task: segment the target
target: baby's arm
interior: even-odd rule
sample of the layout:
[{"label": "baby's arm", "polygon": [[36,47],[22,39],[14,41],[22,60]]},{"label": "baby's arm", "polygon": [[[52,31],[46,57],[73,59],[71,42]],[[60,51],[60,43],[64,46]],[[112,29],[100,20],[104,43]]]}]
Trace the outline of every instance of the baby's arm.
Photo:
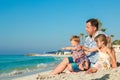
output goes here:
[{"label": "baby's arm", "polygon": [[111,62],[112,66],[112,68],[116,68],[117,66],[115,58],[112,54],[112,51],[109,49],[107,49],[107,53],[110,57]]}]

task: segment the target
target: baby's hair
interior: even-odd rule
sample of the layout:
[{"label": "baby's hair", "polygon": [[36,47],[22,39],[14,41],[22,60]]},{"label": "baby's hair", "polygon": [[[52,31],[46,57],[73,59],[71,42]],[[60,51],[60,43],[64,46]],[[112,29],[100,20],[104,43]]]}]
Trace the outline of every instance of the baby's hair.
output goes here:
[{"label": "baby's hair", "polygon": [[103,41],[106,47],[107,46],[109,48],[111,48],[111,38],[109,37],[107,37],[103,34],[99,34],[99,35],[95,37],[95,41],[98,42],[98,40]]},{"label": "baby's hair", "polygon": [[79,36],[74,35],[74,37],[73,35],[70,39],[71,42],[73,40],[79,43],[80,43],[80,39]]}]

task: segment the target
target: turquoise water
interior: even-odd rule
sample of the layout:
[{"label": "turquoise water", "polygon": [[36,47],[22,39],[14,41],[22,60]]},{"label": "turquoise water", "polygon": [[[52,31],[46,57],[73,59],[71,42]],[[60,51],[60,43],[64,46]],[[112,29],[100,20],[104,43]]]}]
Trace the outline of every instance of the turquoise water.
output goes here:
[{"label": "turquoise water", "polygon": [[50,70],[54,68],[62,59],[62,58],[53,57],[47,56],[46,57],[40,56],[32,56],[16,55],[0,55],[0,77],[4,77],[8,76],[6,77],[18,75],[26,73],[37,72],[35,71],[40,72]]}]

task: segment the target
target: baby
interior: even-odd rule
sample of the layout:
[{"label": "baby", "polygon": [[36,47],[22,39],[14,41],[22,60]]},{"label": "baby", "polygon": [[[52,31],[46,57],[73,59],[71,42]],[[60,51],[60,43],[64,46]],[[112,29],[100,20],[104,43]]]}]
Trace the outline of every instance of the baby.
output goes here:
[{"label": "baby", "polygon": [[[76,64],[75,68],[73,65],[72,67],[72,71],[75,72],[79,70],[84,70],[88,69],[88,60],[85,54],[80,45],[80,40],[79,36],[73,36],[70,38],[71,46],[69,47],[61,48],[64,50],[72,50],[72,57],[69,57],[68,59],[70,64],[71,63],[75,63]],[[77,68],[79,69],[74,69]],[[76,68],[76,66],[77,66],[77,67]]]}]

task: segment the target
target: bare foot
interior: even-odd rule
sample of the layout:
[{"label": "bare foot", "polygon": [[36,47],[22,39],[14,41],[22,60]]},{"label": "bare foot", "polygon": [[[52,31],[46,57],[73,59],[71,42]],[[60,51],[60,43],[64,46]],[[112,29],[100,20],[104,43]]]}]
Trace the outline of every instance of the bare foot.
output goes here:
[{"label": "bare foot", "polygon": [[91,68],[87,70],[86,73],[87,74],[93,73],[97,72],[97,69],[95,68]]},{"label": "bare foot", "polygon": [[70,72],[73,74],[77,74],[77,72]]},{"label": "bare foot", "polygon": [[74,72],[66,71],[67,74],[76,74],[78,72]]}]

